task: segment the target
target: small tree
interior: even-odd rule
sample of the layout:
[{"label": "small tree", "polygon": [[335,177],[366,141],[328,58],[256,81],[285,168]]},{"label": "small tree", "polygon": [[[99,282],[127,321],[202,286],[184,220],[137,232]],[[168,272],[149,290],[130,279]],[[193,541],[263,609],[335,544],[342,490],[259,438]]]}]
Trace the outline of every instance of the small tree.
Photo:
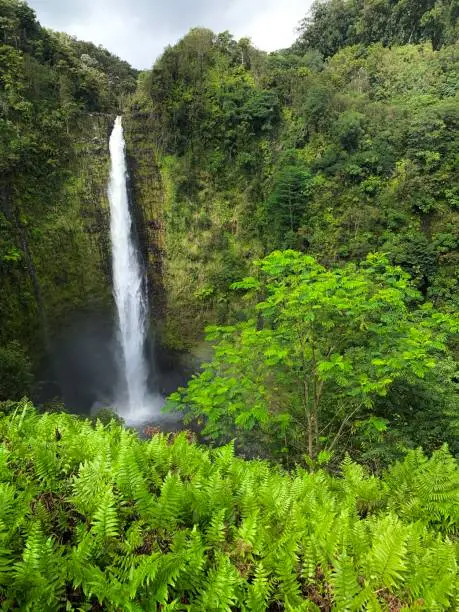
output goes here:
[{"label": "small tree", "polygon": [[191,416],[205,419],[205,433],[216,438],[257,430],[290,451],[305,452],[314,458],[321,449],[330,451],[352,423],[370,409],[378,396],[384,396],[395,380],[418,380],[435,367],[439,355],[446,351],[447,334],[457,330],[457,320],[434,311],[430,305],[414,308],[421,295],[412,286],[408,275],[399,268],[391,266],[383,255],[371,255],[359,265],[349,264],[342,268],[327,270],[309,256],[293,251],[277,251],[257,263],[259,275],[234,284],[234,288],[247,291],[252,303],[248,310],[248,321],[232,326],[207,328],[208,339],[216,344],[213,362],[204,365],[203,372],[191,380],[186,388],[170,397]]},{"label": "small tree", "polygon": [[282,243],[289,247],[296,245],[284,243],[295,242],[296,234],[301,223],[301,219],[306,211],[312,185],[312,177],[308,171],[295,165],[290,165],[283,168],[276,177],[273,191],[266,204],[266,214],[268,222],[277,244]]}]

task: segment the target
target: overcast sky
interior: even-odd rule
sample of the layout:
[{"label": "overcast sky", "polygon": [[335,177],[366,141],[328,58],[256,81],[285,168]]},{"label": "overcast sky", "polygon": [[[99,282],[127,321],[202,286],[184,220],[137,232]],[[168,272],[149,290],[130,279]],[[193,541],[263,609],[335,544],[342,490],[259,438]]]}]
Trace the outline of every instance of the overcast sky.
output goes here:
[{"label": "overcast sky", "polygon": [[256,47],[268,51],[283,48],[290,45],[296,37],[295,29],[308,10],[312,0],[28,0],[29,5],[33,7],[41,24],[52,29],[66,32],[84,40],[100,44],[138,68],[149,68],[167,45],[175,43],[193,26],[205,26],[217,32],[228,30],[238,39],[248,35]]}]

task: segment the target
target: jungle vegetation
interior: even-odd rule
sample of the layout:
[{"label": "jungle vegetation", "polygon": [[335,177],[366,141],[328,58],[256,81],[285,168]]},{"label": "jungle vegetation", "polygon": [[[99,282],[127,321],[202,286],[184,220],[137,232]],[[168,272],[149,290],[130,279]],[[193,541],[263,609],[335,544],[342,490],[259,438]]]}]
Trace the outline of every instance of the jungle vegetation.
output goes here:
[{"label": "jungle vegetation", "polygon": [[2,609],[53,610],[268,610],[454,610],[458,604],[457,566],[454,536],[458,520],[459,475],[456,461],[443,446],[427,458],[420,450],[412,451],[378,479],[347,457],[335,476],[323,469],[307,470],[299,466],[288,474],[262,461],[248,461],[235,457],[232,444],[212,451],[189,441],[186,431],[176,436],[156,434],[146,442],[113,421],[104,427],[62,413],[38,415],[28,403],[21,403],[0,420],[2,446],[0,469],[0,593]]},{"label": "jungle vegetation", "polygon": [[[265,55],[244,39],[236,42],[227,31],[217,35],[205,29],[194,29],[176,45],[167,49],[149,73],[142,74],[131,108],[140,118],[150,116],[148,137],[154,145],[165,189],[163,264],[168,303],[163,324],[165,341],[182,349],[193,345],[208,323],[207,339],[215,351],[196,378],[170,399],[169,406],[185,412],[188,420],[202,426],[207,441],[222,443],[234,438],[248,456],[267,456],[287,463],[331,451],[339,462],[347,451],[378,469],[419,445],[430,451],[446,440],[457,453],[457,406],[458,197],[458,90],[457,9],[454,2],[367,2],[337,0],[317,3],[301,25],[298,41],[292,48]],[[365,29],[366,18],[377,9],[389,13],[376,32]],[[331,52],[313,41],[324,40],[324,28],[338,42]],[[413,22],[414,34],[405,34],[400,14]],[[436,38],[427,25],[435,17],[441,36]],[[356,36],[342,37],[339,28],[345,26]]]},{"label": "jungle vegetation", "polygon": [[[295,45],[269,55],[253,47],[250,41],[196,27],[157,60],[151,70],[139,73],[103,49],[42,28],[24,1],[0,0],[0,607],[4,610],[289,610],[452,611],[459,607],[457,552],[459,494],[458,305],[459,295],[459,40],[457,0],[320,0],[301,23]],[[169,349],[191,352],[206,334],[208,358],[194,376],[168,400],[168,409],[180,411],[190,431],[175,435],[148,430],[145,441],[116,419],[87,420],[66,414],[59,402],[40,402],[41,363],[52,354],[56,338],[72,319],[93,311],[112,316],[106,218],[107,136],[113,116],[125,114],[132,174],[139,212],[146,208],[149,184],[159,216],[148,219],[149,228],[161,236],[157,245],[147,244],[163,306],[157,321],[159,342]]]}]

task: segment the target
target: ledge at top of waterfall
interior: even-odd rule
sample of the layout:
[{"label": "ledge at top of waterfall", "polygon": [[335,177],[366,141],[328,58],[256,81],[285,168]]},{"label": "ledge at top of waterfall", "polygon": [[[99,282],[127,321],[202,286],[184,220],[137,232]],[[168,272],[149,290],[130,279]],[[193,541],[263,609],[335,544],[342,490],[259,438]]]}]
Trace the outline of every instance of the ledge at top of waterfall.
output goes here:
[{"label": "ledge at top of waterfall", "polygon": [[113,290],[117,313],[117,358],[119,375],[115,398],[116,411],[131,425],[150,421],[159,414],[162,402],[159,394],[150,394],[147,386],[148,366],[145,356],[147,309],[146,284],[137,246],[134,239],[133,223],[130,211],[127,184],[128,173],[126,164],[125,145],[121,115],[115,121],[109,144],[111,164],[108,192],[110,207],[110,227],[112,254]]}]

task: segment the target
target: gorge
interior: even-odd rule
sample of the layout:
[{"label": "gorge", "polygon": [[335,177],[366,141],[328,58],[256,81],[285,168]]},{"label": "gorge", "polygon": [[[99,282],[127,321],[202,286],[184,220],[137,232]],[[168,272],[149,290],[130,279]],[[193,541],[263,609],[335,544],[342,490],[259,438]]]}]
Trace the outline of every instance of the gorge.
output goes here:
[{"label": "gorge", "polygon": [[454,612],[459,603],[459,171],[459,10],[456,0],[319,0],[312,4],[291,47],[267,54],[243,38],[197,26],[165,49],[148,70],[138,70],[99,46],[40,26],[32,9],[22,0],[0,0],[0,606],[1,610],[74,611],[294,611]]}]

